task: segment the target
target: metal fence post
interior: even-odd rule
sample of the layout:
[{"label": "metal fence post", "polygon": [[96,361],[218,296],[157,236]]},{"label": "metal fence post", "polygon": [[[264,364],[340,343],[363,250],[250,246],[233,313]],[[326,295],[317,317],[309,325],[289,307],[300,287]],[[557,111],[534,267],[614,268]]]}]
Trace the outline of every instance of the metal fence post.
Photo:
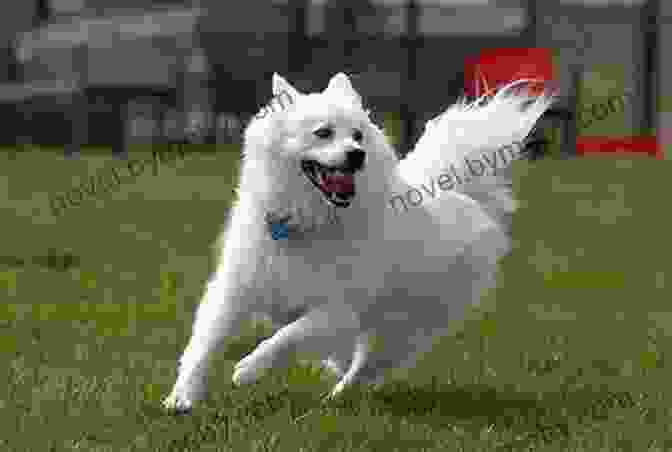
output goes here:
[{"label": "metal fence post", "polygon": [[83,42],[73,49],[73,53],[74,73],[76,81],[76,89],[72,95],[72,102],[69,108],[70,112],[71,130],[71,136],[70,143],[64,144],[64,156],[67,158],[79,158],[81,151],[81,147],[86,143],[88,135],[88,103],[86,93],[86,88],[88,84],[88,42]]},{"label": "metal fence post", "polygon": [[404,136],[400,151],[403,158],[411,149],[416,133],[416,116],[411,105],[410,100],[414,98],[413,93],[417,76],[417,46],[418,36],[419,6],[416,0],[409,0],[407,3],[406,26],[406,35],[401,39],[405,41],[407,53],[407,66],[404,72],[405,79],[402,82],[401,118],[404,125]]}]

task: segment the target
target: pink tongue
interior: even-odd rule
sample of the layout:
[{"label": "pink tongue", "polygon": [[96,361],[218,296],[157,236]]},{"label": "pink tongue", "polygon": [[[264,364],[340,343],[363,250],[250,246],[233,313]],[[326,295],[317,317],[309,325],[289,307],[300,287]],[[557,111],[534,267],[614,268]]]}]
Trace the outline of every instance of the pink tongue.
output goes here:
[{"label": "pink tongue", "polygon": [[347,193],[354,193],[354,179],[353,175],[327,175],[323,177],[323,182],[324,188],[328,191],[332,192]]}]

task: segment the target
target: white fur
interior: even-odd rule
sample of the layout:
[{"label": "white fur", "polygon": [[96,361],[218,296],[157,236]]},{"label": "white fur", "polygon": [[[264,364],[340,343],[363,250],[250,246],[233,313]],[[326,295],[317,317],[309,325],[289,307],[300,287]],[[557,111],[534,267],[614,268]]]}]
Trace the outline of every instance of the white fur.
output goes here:
[{"label": "white fur", "polygon": [[[380,383],[387,369],[412,366],[418,353],[429,349],[435,336],[445,334],[449,320],[460,317],[468,304],[477,303],[482,289],[493,285],[497,259],[509,251],[509,238],[500,220],[513,210],[509,180],[491,174],[451,191],[442,192],[422,205],[403,212],[391,208],[389,199],[421,184],[451,164],[462,168],[464,158],[525,139],[553,97],[537,97],[527,109],[520,109],[529,99],[506,88],[485,105],[459,103],[428,123],[427,130],[407,159],[400,162],[382,132],[371,122],[347,76],[338,73],[323,93],[301,94],[280,77],[274,74],[273,93],[288,92],[294,102],[285,109],[253,120],[246,131],[238,199],[232,210],[219,262],[198,309],[191,338],[180,360],[179,377],[163,405],[172,410],[187,410],[203,396],[208,357],[225,338],[238,334],[240,324],[256,313],[267,313],[281,328],[237,364],[232,380],[238,384],[254,382],[267,368],[288,365],[291,352],[317,352],[324,358],[324,364],[341,378],[330,395],[334,396],[355,382]],[[300,171],[299,159],[310,156],[325,164],[335,164],[354,143],[346,131],[359,127],[364,133],[362,148],[367,152],[364,170],[356,174],[356,197],[348,208],[331,207]],[[316,225],[310,232],[283,240],[271,239],[263,217],[269,209],[298,209]],[[344,132],[326,143],[317,141],[311,132],[324,120]],[[382,347],[368,347],[371,335]],[[340,217],[337,223],[326,221],[332,215]]]}]

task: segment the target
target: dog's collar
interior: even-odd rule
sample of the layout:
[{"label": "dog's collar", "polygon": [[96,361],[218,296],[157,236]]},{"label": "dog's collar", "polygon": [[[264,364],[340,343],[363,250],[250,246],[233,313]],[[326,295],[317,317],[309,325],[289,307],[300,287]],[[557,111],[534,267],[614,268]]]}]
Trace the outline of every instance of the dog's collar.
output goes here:
[{"label": "dog's collar", "polygon": [[[268,232],[273,240],[282,240],[292,238],[299,238],[303,237],[305,233],[314,231],[318,229],[317,224],[306,224],[300,208],[288,210],[284,209],[267,211],[264,218]],[[340,224],[340,220],[333,207],[329,206],[327,222],[324,225]]]}]

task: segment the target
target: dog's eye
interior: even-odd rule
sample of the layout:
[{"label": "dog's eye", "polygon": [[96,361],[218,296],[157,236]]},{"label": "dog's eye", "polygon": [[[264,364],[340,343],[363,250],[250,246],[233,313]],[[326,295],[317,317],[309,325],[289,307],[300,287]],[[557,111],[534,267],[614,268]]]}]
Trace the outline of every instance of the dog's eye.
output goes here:
[{"label": "dog's eye", "polygon": [[353,139],[357,142],[361,142],[363,139],[363,135],[361,131],[359,130],[355,130],[353,134]]},{"label": "dog's eye", "polygon": [[333,131],[331,128],[325,127],[324,128],[316,129],[318,130],[314,131],[315,136],[316,136],[321,139],[328,139],[332,137],[333,135]]}]

